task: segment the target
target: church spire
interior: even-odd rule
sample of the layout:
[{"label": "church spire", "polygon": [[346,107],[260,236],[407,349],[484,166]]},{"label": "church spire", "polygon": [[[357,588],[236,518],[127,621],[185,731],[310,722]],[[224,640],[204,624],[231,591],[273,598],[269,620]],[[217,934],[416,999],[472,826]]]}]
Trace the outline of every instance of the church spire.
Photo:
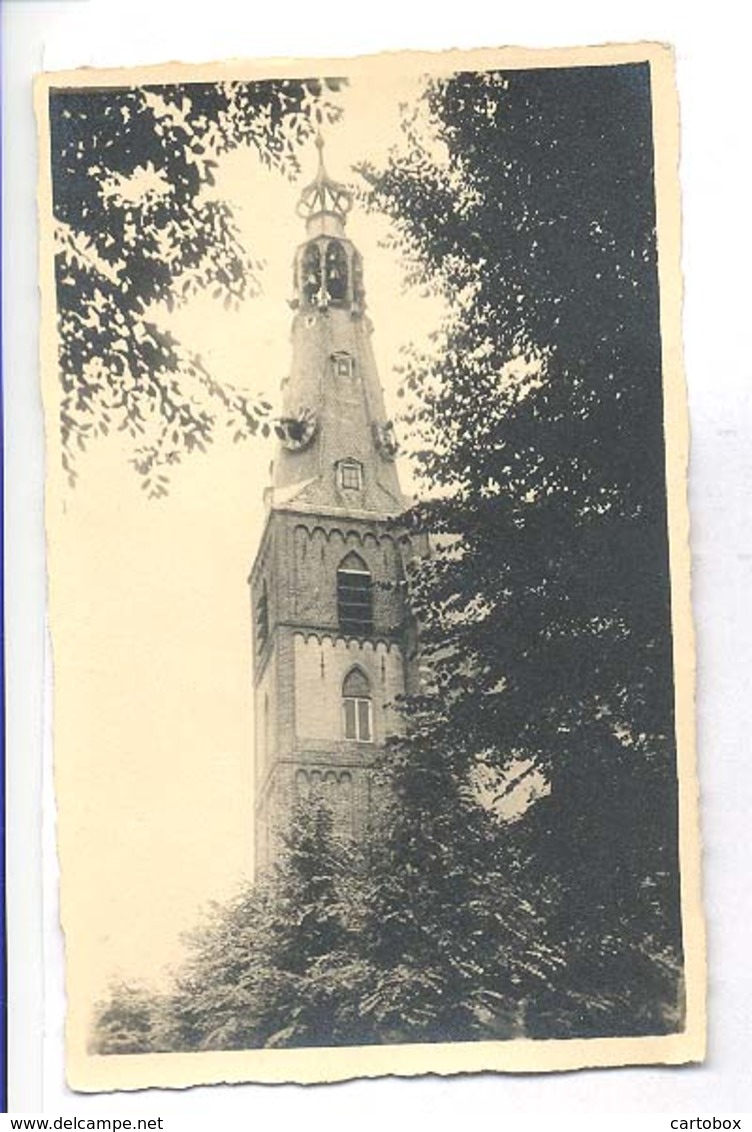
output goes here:
[{"label": "church spire", "polygon": [[297,211],[306,223],[306,233],[295,254],[290,372],[283,386],[283,407],[274,427],[279,441],[267,501],[266,527],[250,578],[253,605],[256,778],[256,861],[263,868],[281,852],[296,808],[312,797],[329,806],[336,835],[365,841],[376,819],[378,786],[371,776],[376,753],[403,724],[393,704],[415,685],[414,638],[404,592],[405,562],[414,555],[411,535],[394,524],[406,507],[397,476],[395,433],[387,417],[371,341],[372,326],[366,314],[361,255],[344,230],[354,196],[327,173],[319,137],[317,175],[302,191]]},{"label": "church spire", "polygon": [[370,340],[372,326],[366,315],[362,257],[345,233],[345,221],[354,201],[352,192],[329,175],[323,159],[323,138],[317,136],[318,166],[315,178],[302,191],[297,212],[306,222],[306,237],[295,255],[292,340],[293,354],[290,375],[284,386],[283,413],[275,428],[280,442],[274,468],[270,506],[302,507],[329,513],[358,512],[393,516],[404,509],[395,463],[396,444],[392,427],[386,416],[383,397]]}]

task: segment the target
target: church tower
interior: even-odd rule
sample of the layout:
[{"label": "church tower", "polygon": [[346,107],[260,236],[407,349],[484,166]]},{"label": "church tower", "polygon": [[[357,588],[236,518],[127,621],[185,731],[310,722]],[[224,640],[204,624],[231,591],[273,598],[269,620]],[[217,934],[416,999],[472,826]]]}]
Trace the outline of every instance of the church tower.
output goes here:
[{"label": "church tower", "polygon": [[266,524],[250,577],[254,656],[256,843],[256,871],[271,863],[295,805],[314,795],[330,805],[338,834],[365,841],[373,818],[372,766],[379,747],[403,726],[394,701],[414,685],[415,658],[404,588],[404,566],[413,553],[410,537],[393,524],[405,508],[395,465],[396,440],[385,410],[371,344],[372,325],[367,317],[362,259],[344,231],[353,200],[347,189],[327,176],[320,140],[317,178],[303,190],[297,211],[305,222],[305,239],[294,256],[291,372],[284,384],[282,417],[277,423],[278,449],[266,498]]}]

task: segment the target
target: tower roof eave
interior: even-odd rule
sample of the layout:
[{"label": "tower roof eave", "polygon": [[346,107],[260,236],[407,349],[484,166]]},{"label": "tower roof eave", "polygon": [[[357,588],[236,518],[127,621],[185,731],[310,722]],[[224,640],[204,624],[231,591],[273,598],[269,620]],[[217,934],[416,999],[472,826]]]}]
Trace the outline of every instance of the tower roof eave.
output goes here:
[{"label": "tower roof eave", "polygon": [[395,502],[393,508],[377,510],[329,505],[323,506],[319,503],[306,503],[298,498],[305,485],[298,485],[300,490],[282,499],[277,496],[278,491],[285,492],[285,489],[272,489],[267,497],[269,511],[276,511],[334,518],[350,517],[366,521],[392,521],[399,518],[408,508],[408,502],[403,499]]}]

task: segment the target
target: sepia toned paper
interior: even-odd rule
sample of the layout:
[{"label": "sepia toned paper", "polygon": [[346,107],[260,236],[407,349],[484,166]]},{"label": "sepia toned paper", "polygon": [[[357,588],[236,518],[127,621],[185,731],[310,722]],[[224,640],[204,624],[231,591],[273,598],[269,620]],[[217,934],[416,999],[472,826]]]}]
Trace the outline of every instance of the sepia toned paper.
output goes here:
[{"label": "sepia toned paper", "polygon": [[[67,1002],[66,1064],[70,1087],[87,1092],[242,1081],[307,1083],[392,1075],[551,1071],[615,1065],[679,1064],[702,1060],[705,1047],[705,967],[693,712],[694,663],[686,494],[688,426],[682,369],[678,117],[671,50],[658,44],[543,50],[505,49],[323,60],[287,60],[77,71],[39,76],[35,90],[39,125],[43,394],[46,419],[48,587],[54,670],[53,730]],[[374,363],[385,402],[368,426],[400,428],[400,385],[411,350],[436,341],[451,304],[435,290],[410,281],[388,219],[365,207],[360,165],[385,166],[429,80],[452,75],[618,67],[647,66],[652,121],[666,510],[672,669],[684,1010],[673,1031],[635,1036],[509,1036],[501,1040],[428,1040],[245,1049],[211,1048],[122,1054],[93,1052],[93,1018],[114,984],[140,985],[159,994],[186,962],[185,935],[200,928],[211,902],[226,903],[258,873],[257,760],[260,722],[254,687],[259,609],[247,582],[263,536],[269,488],[282,461],[278,422],[284,419],[283,379],[291,373],[292,261],[307,235],[297,206],[306,185],[316,184],[318,156],[312,133],[297,149],[298,171],[280,172],[247,143],[217,148],[216,167],[204,190],[211,207],[227,208],[228,232],[253,263],[254,283],[243,293],[195,276],[171,302],[169,288],[191,275],[191,264],[169,274],[175,233],[158,243],[168,279],[159,297],[137,315],[175,343],[186,372],[200,358],[194,404],[221,388],[220,402],[269,403],[254,435],[245,436],[242,411],[229,411],[207,441],[189,445],[173,463],[150,462],[149,443],[166,452],[159,409],[140,438],[119,425],[118,380],[98,369],[96,318],[110,319],[106,288],[138,288],[140,281],[124,279],[116,251],[61,219],[55,176],[66,142],[64,113],[51,130],[50,101],[74,94],[69,113],[87,114],[87,95],[132,88],[155,102],[154,119],[180,134],[180,102],[164,102],[164,89],[180,85],[333,78],[331,99],[341,116],[318,124],[330,181],[353,186],[345,233],[362,257]],[[126,175],[108,163],[111,151],[92,134],[92,161],[81,170],[112,205],[112,243],[136,247],[147,222],[159,229],[160,198],[171,191],[156,142]],[[76,329],[66,288],[90,288],[82,308],[100,312]],[[126,315],[122,331],[122,388],[135,381],[127,362],[135,322]],[[408,459],[398,455],[396,465],[406,499],[421,496]],[[72,334],[75,380],[60,362],[63,333]],[[517,805],[535,807],[547,784],[541,779]],[[119,348],[109,325],[106,331],[110,361]],[[353,504],[353,523],[363,521],[363,506]],[[311,444],[324,445],[322,419]]]}]

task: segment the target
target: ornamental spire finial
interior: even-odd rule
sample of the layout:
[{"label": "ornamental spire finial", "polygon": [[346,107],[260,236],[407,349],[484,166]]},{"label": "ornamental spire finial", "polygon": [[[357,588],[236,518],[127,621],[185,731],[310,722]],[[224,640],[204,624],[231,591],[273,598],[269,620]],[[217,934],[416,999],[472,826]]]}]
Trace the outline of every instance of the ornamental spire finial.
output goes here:
[{"label": "ornamental spire finial", "polygon": [[315,179],[303,189],[297,208],[298,215],[309,221],[322,214],[331,214],[343,223],[352,206],[353,200],[352,194],[345,185],[333,180],[327,172],[323,157],[324,139],[319,129],[316,135],[315,142],[318,152],[318,167]]}]

